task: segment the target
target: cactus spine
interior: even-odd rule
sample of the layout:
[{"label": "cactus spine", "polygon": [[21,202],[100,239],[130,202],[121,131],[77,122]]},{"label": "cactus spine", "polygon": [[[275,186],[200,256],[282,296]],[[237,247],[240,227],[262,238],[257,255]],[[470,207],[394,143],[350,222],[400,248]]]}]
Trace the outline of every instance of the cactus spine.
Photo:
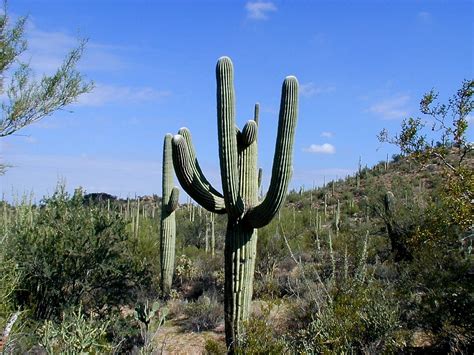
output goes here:
[{"label": "cactus spine", "polygon": [[161,219],[160,242],[161,279],[161,292],[163,297],[168,297],[171,288],[174,271],[175,257],[175,242],[176,236],[175,211],[178,205],[179,195],[179,189],[173,186],[173,176],[172,153],[172,134],[167,134],[164,139],[163,152],[162,183],[162,198]]},{"label": "cactus spine", "polygon": [[277,138],[271,179],[269,189],[263,201],[259,202],[258,195],[257,144],[258,118],[258,105],[255,109],[254,119],[247,122],[241,131],[236,129],[235,116],[235,102],[233,82],[233,65],[229,58],[223,57],[218,60],[216,70],[217,90],[218,139],[221,176],[223,194],[215,190],[204,176],[196,159],[189,131],[183,127],[173,139],[173,160],[176,174],[184,190],[196,201],[209,211],[220,214],[227,214],[228,222],[225,240],[225,316],[226,342],[231,354],[240,340],[242,323],[248,318],[253,288],[253,279],[255,264],[257,237],[257,229],[267,225],[278,212],[285,198],[292,171],[292,157],[294,134],[297,116],[297,97],[298,83],[295,77],[287,77],[283,84]]}]

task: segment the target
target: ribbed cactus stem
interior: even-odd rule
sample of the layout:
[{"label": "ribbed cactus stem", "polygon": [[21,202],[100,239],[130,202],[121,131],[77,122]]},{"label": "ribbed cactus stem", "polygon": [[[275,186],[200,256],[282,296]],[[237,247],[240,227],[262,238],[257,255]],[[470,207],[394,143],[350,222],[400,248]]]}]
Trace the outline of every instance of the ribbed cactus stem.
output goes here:
[{"label": "ribbed cactus stem", "polygon": [[394,209],[395,198],[393,193],[391,191],[387,191],[384,197],[384,206],[387,216],[392,217]]},{"label": "ribbed cactus stem", "polygon": [[211,226],[211,256],[214,257],[215,255],[215,214],[211,212],[210,216]]},{"label": "ribbed cactus stem", "polygon": [[164,139],[163,150],[162,185],[162,198],[161,221],[160,239],[161,279],[161,292],[163,297],[168,297],[171,288],[174,271],[175,257],[175,241],[176,237],[175,210],[177,209],[179,197],[179,190],[173,186],[173,173],[172,150],[172,134],[167,134]]},{"label": "ribbed cactus stem", "polygon": [[[243,322],[248,319],[253,289],[253,279],[255,264],[257,237],[257,228],[267,225],[278,212],[285,198],[292,171],[293,141],[297,115],[297,99],[298,83],[295,77],[287,77],[283,83],[278,130],[270,187],[263,201],[259,202],[258,196],[261,174],[257,168],[257,145],[259,105],[255,105],[253,120],[249,120],[241,131],[236,127],[235,116],[235,96],[233,84],[233,65],[229,58],[223,57],[218,60],[216,68],[218,132],[219,154],[223,195],[212,188],[200,170],[191,145],[190,139],[186,138],[188,131],[182,130],[173,139],[173,160],[177,176],[184,189],[199,203],[205,208],[214,213],[227,213],[228,221],[225,242],[225,315],[226,341],[230,354],[238,347]],[[214,249],[214,231],[212,218],[211,254]]]},{"label": "ribbed cactus stem", "polygon": [[233,80],[233,66],[229,57],[221,57],[218,61],[216,68],[217,92],[218,135],[221,177],[225,203],[229,214],[238,219],[244,211],[244,206],[243,202],[239,197],[238,189],[239,189],[237,136],[235,133],[235,98]]},{"label": "ribbed cactus stem", "polygon": [[324,214],[326,220],[327,214],[327,194],[325,191],[324,196]]},{"label": "ribbed cactus stem", "polygon": [[209,253],[209,219],[206,213],[205,218],[205,250],[206,254]]},{"label": "ribbed cactus stem", "polygon": [[297,79],[292,76],[288,76],[284,81],[282,88],[282,92],[280,106],[279,121],[277,137],[273,162],[272,174],[268,192],[263,201],[258,205],[250,209],[245,218],[250,225],[254,228],[260,228],[270,223],[280,208],[284,201],[293,170],[292,165],[294,133],[296,125],[297,115],[298,83]]}]

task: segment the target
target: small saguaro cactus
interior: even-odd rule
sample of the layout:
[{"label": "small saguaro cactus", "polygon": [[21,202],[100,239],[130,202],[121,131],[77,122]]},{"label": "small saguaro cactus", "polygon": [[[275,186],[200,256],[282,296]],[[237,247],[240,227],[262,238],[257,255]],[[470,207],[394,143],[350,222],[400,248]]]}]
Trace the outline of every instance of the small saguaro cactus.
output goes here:
[{"label": "small saguaro cactus", "polygon": [[162,197],[161,220],[160,243],[161,279],[160,283],[162,296],[166,298],[169,294],[171,288],[174,271],[175,257],[175,243],[176,235],[175,210],[177,209],[179,197],[179,191],[177,187],[173,187],[173,174],[174,172],[172,160],[172,141],[173,135],[167,134],[164,139],[163,151],[162,184]]},{"label": "small saguaro cactus", "polygon": [[295,77],[289,76],[283,81],[277,137],[271,180],[268,192],[261,202],[258,198],[257,135],[258,127],[258,103],[255,107],[254,119],[247,121],[242,131],[235,127],[235,102],[233,82],[233,65],[229,57],[221,57],[216,66],[218,135],[220,166],[223,194],[217,191],[208,181],[203,174],[196,158],[189,131],[183,127],[173,139],[173,161],[177,177],[184,190],[196,201],[209,211],[219,214],[227,214],[228,222],[225,243],[225,315],[226,343],[231,354],[240,342],[243,322],[248,319],[252,295],[257,241],[257,229],[269,224],[284,202],[292,172],[293,143],[297,117],[297,99],[298,83]]},{"label": "small saguaro cactus", "polygon": [[383,218],[385,222],[388,236],[390,240],[392,251],[393,256],[395,261],[407,260],[411,259],[411,255],[404,242],[404,236],[406,232],[403,228],[398,222],[395,215],[395,208],[396,200],[394,195],[391,191],[387,191],[383,199],[384,209],[384,213]]}]

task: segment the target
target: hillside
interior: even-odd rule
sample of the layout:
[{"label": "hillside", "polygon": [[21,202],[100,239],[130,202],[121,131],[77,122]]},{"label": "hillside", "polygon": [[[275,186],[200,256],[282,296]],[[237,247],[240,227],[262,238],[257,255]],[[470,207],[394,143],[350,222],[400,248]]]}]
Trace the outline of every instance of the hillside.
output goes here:
[{"label": "hillside", "polygon": [[[442,166],[434,161],[421,166],[397,155],[391,162],[382,162],[371,168],[361,168],[356,174],[311,190],[291,191],[277,218],[259,231],[252,312],[242,351],[255,353],[352,351],[381,352],[472,351],[473,279],[472,230],[440,226],[447,213],[444,197],[447,178]],[[128,292],[116,300],[102,293],[108,305],[116,304],[121,311],[99,337],[108,344],[120,339],[119,350],[125,352],[134,349],[160,349],[166,353],[221,353],[225,347],[223,329],[223,252],[226,219],[222,215],[212,215],[189,201],[177,209],[177,259],[171,299],[159,302],[159,313],[149,313],[151,323],[144,328],[143,319],[133,313],[133,309],[159,298],[159,220],[161,199],[155,196],[123,201],[105,193],[83,195],[80,189],[71,197],[59,189],[54,196],[42,202],[45,209],[25,204],[14,207],[3,203],[2,229],[5,235],[16,235],[16,252],[21,254],[22,232],[44,234],[40,226],[52,218],[58,221],[63,235],[79,221],[65,217],[70,211],[77,215],[96,213],[100,222],[94,229],[115,228],[111,235],[122,235],[121,254],[110,260],[112,270],[123,270]],[[94,260],[105,266],[105,261],[95,245],[83,240],[68,239],[66,263],[73,257],[76,264],[85,263],[92,273]],[[85,287],[92,281],[75,273],[69,274],[50,265],[43,272],[60,273],[66,288],[71,277]],[[47,296],[18,290],[14,297],[25,306]],[[54,345],[59,341],[54,332],[66,332],[68,328],[46,329],[39,333]],[[85,293],[77,294],[85,310],[101,306],[92,302]],[[464,158],[464,164],[472,171],[474,159],[472,154]],[[14,345],[22,349],[34,338],[20,339]],[[58,244],[40,253],[60,252]],[[118,290],[126,284],[113,282],[108,286]],[[45,309],[33,308],[40,320]],[[447,235],[442,240],[436,235],[440,230]],[[45,283],[47,279],[36,271],[38,279]],[[124,270],[121,263],[127,263],[133,270]],[[69,300],[56,298],[59,306]],[[112,244],[103,244],[107,248],[117,248]],[[30,265],[38,270],[45,266]],[[76,243],[83,243],[76,252]],[[71,288],[69,298],[76,294]],[[86,325],[95,328],[97,323]],[[387,200],[389,190],[393,195]],[[53,213],[44,215],[46,209]]]}]

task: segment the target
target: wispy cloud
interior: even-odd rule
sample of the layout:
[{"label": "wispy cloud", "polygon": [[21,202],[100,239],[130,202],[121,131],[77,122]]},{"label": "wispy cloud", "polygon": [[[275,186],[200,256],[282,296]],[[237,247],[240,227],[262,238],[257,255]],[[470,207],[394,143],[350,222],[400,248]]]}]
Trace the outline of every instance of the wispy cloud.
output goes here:
[{"label": "wispy cloud", "polygon": [[328,40],[327,35],[321,32],[318,32],[312,36],[310,42],[317,45],[322,45],[327,44]]},{"label": "wispy cloud", "polygon": [[247,18],[254,20],[264,20],[268,19],[268,13],[277,11],[275,4],[269,1],[250,1],[246,3],[245,8],[247,12]]},{"label": "wispy cloud", "polygon": [[39,141],[34,137],[30,136],[26,136],[24,139],[24,141],[28,144],[35,144]]},{"label": "wispy cloud", "polygon": [[310,83],[302,84],[300,86],[300,90],[299,90],[301,95],[306,97],[310,97],[325,93],[329,93],[335,91],[335,87],[333,86],[318,86],[313,83],[314,82],[308,82]]},{"label": "wispy cloud", "polygon": [[430,13],[426,11],[420,11],[417,15],[418,20],[423,23],[431,23],[432,21],[432,17],[431,13]]},{"label": "wispy cloud", "polygon": [[320,136],[326,138],[331,138],[335,135],[334,134],[333,132],[325,131],[321,133]]},{"label": "wispy cloud", "polygon": [[398,119],[403,118],[409,115],[409,110],[407,106],[410,99],[409,95],[399,95],[392,98],[386,99],[374,104],[369,107],[366,111],[374,114],[384,119]]},{"label": "wispy cloud", "polygon": [[[23,54],[22,59],[31,63],[31,67],[39,74],[44,73],[50,74],[58,68],[62,63],[66,54],[70,51],[78,46],[83,36],[80,35],[74,36],[64,32],[54,31],[46,31],[37,27],[34,22],[30,20],[27,25],[26,34],[28,42],[28,51]],[[115,52],[124,48],[95,42],[90,40],[87,44],[82,58],[78,65],[80,70],[99,70],[103,71],[118,70],[124,69],[126,65],[122,59]]]},{"label": "wispy cloud", "polygon": [[99,106],[114,103],[124,103],[128,104],[133,103],[146,102],[159,100],[170,95],[170,91],[161,91],[148,87],[140,87],[118,86],[101,84],[97,84],[95,88],[92,92],[82,95],[79,99],[77,104],[83,106]]},{"label": "wispy cloud", "polygon": [[303,149],[304,152],[312,153],[317,154],[334,154],[336,150],[334,146],[333,145],[328,143],[321,144],[323,145],[312,144],[308,147]]}]

